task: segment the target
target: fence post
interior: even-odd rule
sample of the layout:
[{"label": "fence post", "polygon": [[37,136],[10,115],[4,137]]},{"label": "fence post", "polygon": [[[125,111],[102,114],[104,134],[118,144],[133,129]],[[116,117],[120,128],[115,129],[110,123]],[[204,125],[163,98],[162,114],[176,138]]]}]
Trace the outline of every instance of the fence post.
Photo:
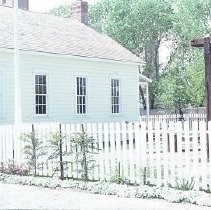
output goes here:
[{"label": "fence post", "polygon": [[195,184],[194,187],[196,190],[199,190],[199,163],[199,159],[198,142],[198,123],[196,120],[194,123],[193,121],[192,136],[192,146],[193,150],[192,155],[193,161],[194,173],[193,171],[194,177]]},{"label": "fence post", "polygon": [[64,178],[64,171],[63,158],[63,154],[62,143],[63,145],[62,139],[62,135],[61,124],[59,124],[59,148],[60,152],[59,150],[60,165],[60,179],[63,180]]},{"label": "fence post", "polygon": [[201,156],[201,165],[202,185],[202,189],[207,189],[207,139],[206,139],[207,137],[206,132],[207,134],[206,129],[207,131],[206,127],[207,127],[205,122],[200,122],[199,130],[200,132],[200,140]]}]

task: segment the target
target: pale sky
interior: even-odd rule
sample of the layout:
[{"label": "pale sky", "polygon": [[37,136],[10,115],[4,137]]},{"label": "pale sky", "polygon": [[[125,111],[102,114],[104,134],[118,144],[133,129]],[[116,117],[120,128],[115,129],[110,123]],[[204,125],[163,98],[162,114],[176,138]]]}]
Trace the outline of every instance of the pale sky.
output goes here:
[{"label": "pale sky", "polygon": [[[47,12],[51,9],[57,6],[61,5],[65,5],[72,4],[70,3],[77,0],[29,0],[29,9],[30,11],[43,12],[41,13]],[[85,0],[90,4],[92,4],[97,2],[99,0]]]}]

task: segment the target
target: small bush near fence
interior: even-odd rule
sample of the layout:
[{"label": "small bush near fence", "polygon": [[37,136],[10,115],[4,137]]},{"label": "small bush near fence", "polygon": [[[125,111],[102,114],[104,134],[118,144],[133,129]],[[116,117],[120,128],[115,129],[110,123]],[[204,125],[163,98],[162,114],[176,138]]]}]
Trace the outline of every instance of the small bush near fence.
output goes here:
[{"label": "small bush near fence", "polygon": [[11,160],[9,160],[9,162],[4,164],[2,163],[1,162],[0,171],[2,173],[16,175],[27,176],[25,175],[30,175],[31,168],[27,165],[21,164],[22,165],[17,165],[19,164],[15,163]]},{"label": "small bush near fence", "polygon": [[[59,127],[59,131],[51,132],[47,139],[46,145],[43,145],[43,141],[40,140],[34,129],[34,125],[32,125],[32,131],[28,133],[21,134],[21,139],[24,143],[23,152],[27,161],[28,168],[33,169],[33,176],[38,176],[37,171],[41,169],[41,167],[49,161],[54,161],[52,177],[58,172],[60,173],[60,178],[61,180],[65,179],[64,173],[68,169],[67,165],[69,164],[68,157],[74,157],[75,161],[74,163],[78,164],[77,173],[81,173],[81,179],[85,181],[89,181],[89,171],[96,167],[95,163],[97,156],[99,153],[99,145],[93,137],[89,137],[84,130],[83,125],[81,125],[81,132],[76,133],[71,135],[62,132],[60,123]],[[71,150],[69,152],[63,147],[64,141],[71,146]],[[48,154],[47,158],[46,160],[47,150],[51,151]],[[17,172],[15,173],[11,172],[11,174],[18,174]],[[10,165],[10,169],[12,170],[12,165]]]},{"label": "small bush near fence", "polygon": [[37,170],[40,166],[37,160],[41,158],[41,156],[47,155],[46,154],[45,150],[43,146],[43,142],[39,139],[38,139],[34,130],[34,126],[32,126],[32,131],[29,133],[25,133],[21,134],[20,140],[21,139],[24,143],[23,152],[26,156],[28,166],[33,169],[33,173],[35,177],[37,174]]}]

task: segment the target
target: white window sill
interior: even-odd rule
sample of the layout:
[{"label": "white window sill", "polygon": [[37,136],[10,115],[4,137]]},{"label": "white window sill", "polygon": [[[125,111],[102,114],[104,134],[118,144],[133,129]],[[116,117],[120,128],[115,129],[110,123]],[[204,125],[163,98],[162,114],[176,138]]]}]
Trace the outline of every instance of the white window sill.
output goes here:
[{"label": "white window sill", "polygon": [[89,118],[91,116],[87,114],[75,114],[75,117],[78,118]]},{"label": "white window sill", "polygon": [[115,118],[113,117],[123,117],[123,114],[121,113],[115,113],[117,114],[113,113],[112,112],[111,117]]},{"label": "white window sill", "polygon": [[34,114],[33,117],[36,118],[49,118],[50,117],[49,114],[42,114],[44,115],[40,114]]}]

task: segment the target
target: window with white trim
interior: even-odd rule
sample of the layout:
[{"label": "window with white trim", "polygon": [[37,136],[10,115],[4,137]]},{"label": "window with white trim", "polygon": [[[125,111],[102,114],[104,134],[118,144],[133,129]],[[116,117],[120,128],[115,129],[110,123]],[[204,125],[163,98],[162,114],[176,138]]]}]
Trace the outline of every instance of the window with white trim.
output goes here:
[{"label": "window with white trim", "polygon": [[46,115],[47,113],[47,75],[43,74],[36,74],[35,77],[35,114],[38,115]]},{"label": "window with white trim", "polygon": [[111,79],[111,110],[112,114],[116,114],[120,113],[120,80],[118,79]]},{"label": "window with white trim", "polygon": [[1,72],[0,73],[0,116],[4,115],[3,114],[3,91],[2,84],[3,82]]},{"label": "window with white trim", "polygon": [[76,77],[77,91],[76,89],[77,97],[76,95],[77,105],[76,103],[77,109],[76,107],[77,111],[77,114],[86,114],[87,112],[87,79],[84,77]]}]

